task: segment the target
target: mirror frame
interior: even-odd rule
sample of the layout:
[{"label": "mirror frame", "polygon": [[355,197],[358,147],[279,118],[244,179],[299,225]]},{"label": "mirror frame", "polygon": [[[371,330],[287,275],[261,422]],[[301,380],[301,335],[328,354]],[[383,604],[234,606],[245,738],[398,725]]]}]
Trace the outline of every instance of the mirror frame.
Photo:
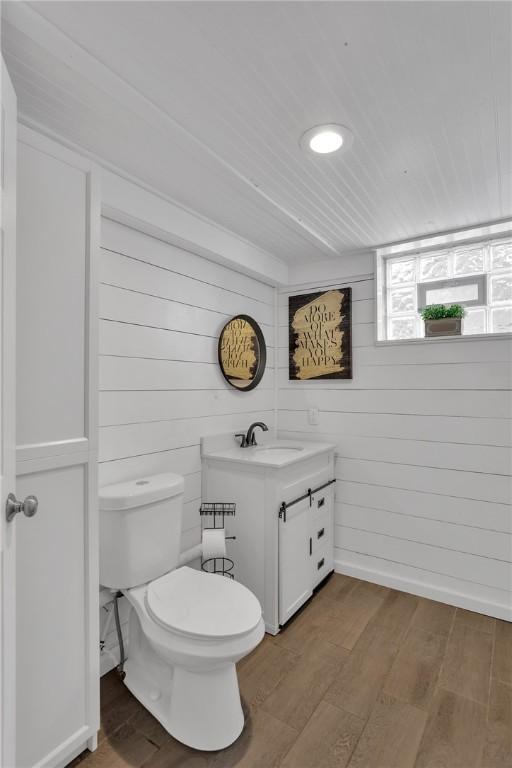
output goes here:
[{"label": "mirror frame", "polygon": [[[260,382],[265,372],[267,356],[266,353],[266,343],[261,329],[258,323],[251,317],[245,314],[239,314],[230,318],[223,327],[220,333],[218,343],[218,361],[220,370],[226,382],[238,392],[248,392],[255,388]],[[221,347],[223,335],[227,326],[234,320],[243,320],[249,324],[255,333],[259,347],[259,359],[254,377],[249,385],[245,387],[238,387],[230,381],[224,370],[221,357]]]}]

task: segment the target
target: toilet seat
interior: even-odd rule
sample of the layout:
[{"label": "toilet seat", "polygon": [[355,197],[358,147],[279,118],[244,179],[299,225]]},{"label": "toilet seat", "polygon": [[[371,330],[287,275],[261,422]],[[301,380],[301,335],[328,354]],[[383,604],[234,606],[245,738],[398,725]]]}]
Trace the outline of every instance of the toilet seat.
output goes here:
[{"label": "toilet seat", "polygon": [[261,606],[256,597],[244,586],[228,578],[199,571],[185,566],[170,572],[150,583],[145,594],[145,605],[149,615],[159,625],[172,632],[190,637],[209,639],[226,639],[240,637],[254,630],[261,620]]}]

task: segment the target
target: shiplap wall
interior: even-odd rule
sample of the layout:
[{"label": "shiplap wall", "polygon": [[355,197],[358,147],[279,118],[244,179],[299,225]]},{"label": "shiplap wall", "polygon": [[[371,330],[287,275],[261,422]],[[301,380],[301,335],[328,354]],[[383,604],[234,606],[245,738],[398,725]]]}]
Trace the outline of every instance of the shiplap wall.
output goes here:
[{"label": "shiplap wall", "polygon": [[[107,219],[103,219],[100,267],[100,303],[99,484],[103,485],[149,474],[171,471],[185,476],[185,487],[182,550],[200,541],[199,511],[201,488],[200,436],[208,434],[246,430],[252,421],[263,419],[272,430],[274,423],[274,287]],[[267,368],[261,383],[253,392],[238,392],[227,384],[221,375],[217,361],[217,342],[220,331],[230,317],[240,313],[250,314],[260,324],[267,344]],[[116,645],[112,634],[107,640],[107,646]]]},{"label": "shiplap wall", "polygon": [[[199,441],[202,435],[246,429],[256,418],[265,420],[272,429],[274,422],[274,375],[273,364],[274,320],[274,289],[254,279],[107,219],[103,219],[100,277],[100,328],[99,481],[101,485],[148,474],[170,471],[185,475],[185,511],[183,523],[183,548],[190,546],[198,541],[201,466]],[[250,314],[261,325],[268,348],[268,365],[261,384],[252,392],[238,392],[227,384],[221,375],[217,361],[217,342],[220,331],[229,318],[238,313]]]},{"label": "shiplap wall", "polygon": [[[278,429],[281,437],[323,439],[337,443],[335,559],[338,571],[511,620],[512,582],[511,558],[511,343],[509,339],[456,340],[375,346],[373,274],[343,278],[339,264],[333,286],[352,285],[353,308],[353,379],[349,381],[298,382],[288,380],[288,296],[292,293],[305,293],[325,288],[330,281],[302,286],[279,296],[278,373]],[[312,407],[320,410],[318,427],[308,424],[308,412]]]}]

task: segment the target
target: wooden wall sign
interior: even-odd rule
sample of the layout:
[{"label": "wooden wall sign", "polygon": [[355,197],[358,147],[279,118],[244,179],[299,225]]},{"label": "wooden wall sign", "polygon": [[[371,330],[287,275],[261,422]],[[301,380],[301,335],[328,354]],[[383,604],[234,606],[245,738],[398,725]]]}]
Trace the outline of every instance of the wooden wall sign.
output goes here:
[{"label": "wooden wall sign", "polygon": [[351,287],[329,291],[289,297],[289,379],[294,380],[323,379],[352,379],[351,318]]},{"label": "wooden wall sign", "polygon": [[234,317],[225,325],[220,334],[218,348],[218,359],[222,374],[229,384],[239,390],[249,391],[258,385],[263,375],[266,364],[266,346],[262,332],[258,324],[250,317],[246,315],[239,315]]}]

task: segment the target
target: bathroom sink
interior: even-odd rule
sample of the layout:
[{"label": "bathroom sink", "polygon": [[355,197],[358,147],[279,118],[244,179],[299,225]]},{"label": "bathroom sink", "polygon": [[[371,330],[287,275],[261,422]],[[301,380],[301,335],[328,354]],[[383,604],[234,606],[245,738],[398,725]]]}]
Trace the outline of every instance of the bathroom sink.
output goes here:
[{"label": "bathroom sink", "polygon": [[277,460],[284,460],[298,458],[297,454],[304,451],[304,446],[296,446],[275,444],[277,445],[270,444],[255,448],[254,452],[259,460],[263,460],[266,458]]},{"label": "bathroom sink", "polygon": [[318,454],[333,450],[335,446],[330,444],[307,442],[300,443],[293,441],[281,439],[264,442],[264,438],[258,446],[241,448],[240,446],[232,447],[234,438],[230,435],[226,436],[222,435],[202,438],[202,456],[207,459],[234,462],[240,464],[279,468],[293,464],[310,458]]}]

